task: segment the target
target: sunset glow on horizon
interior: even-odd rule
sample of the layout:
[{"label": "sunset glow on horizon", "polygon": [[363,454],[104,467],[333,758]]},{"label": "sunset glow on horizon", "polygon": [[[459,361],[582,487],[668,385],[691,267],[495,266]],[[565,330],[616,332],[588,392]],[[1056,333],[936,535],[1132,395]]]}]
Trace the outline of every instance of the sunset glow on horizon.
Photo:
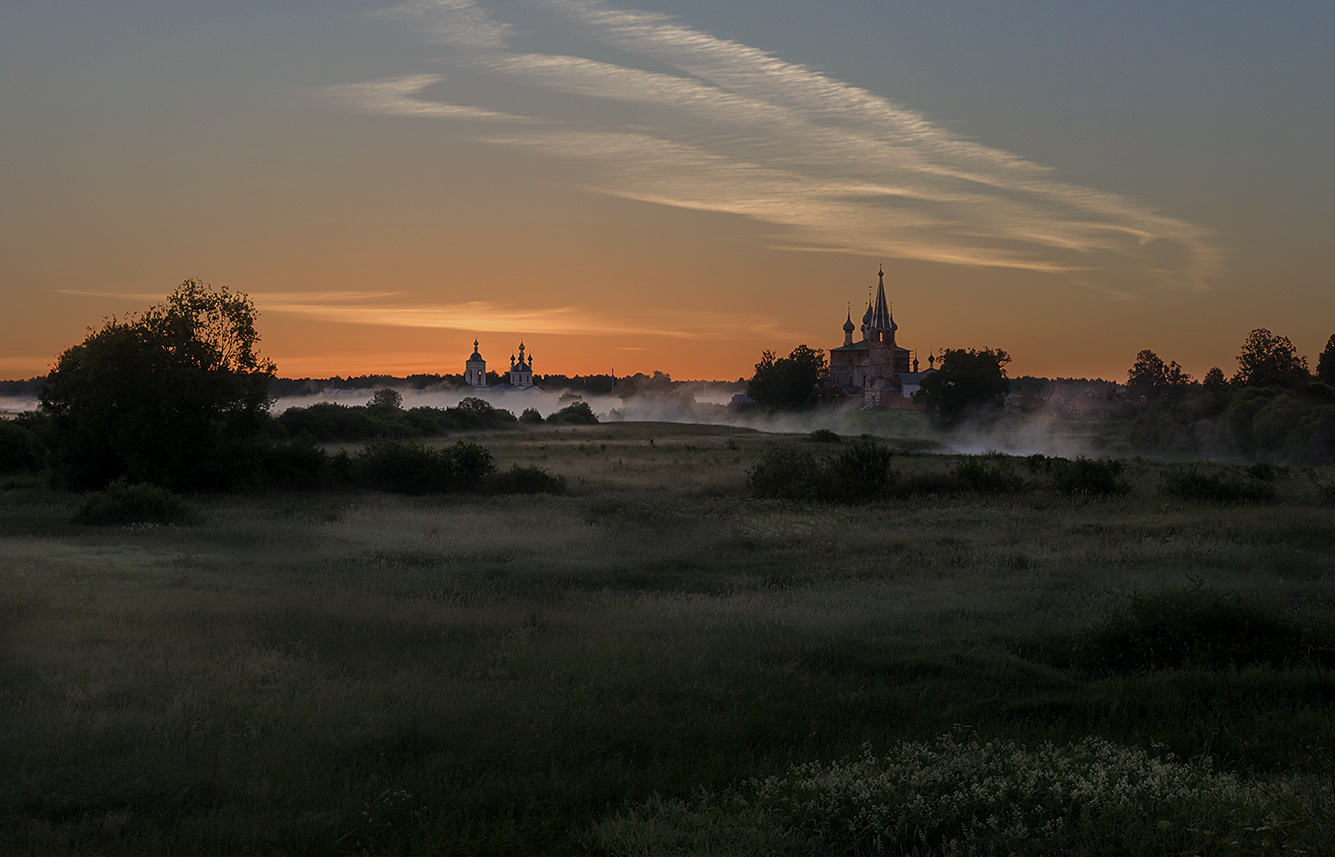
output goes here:
[{"label": "sunset glow on horizon", "polygon": [[792,0],[714,4],[691,0],[614,3],[591,0],[347,2],[193,8],[138,0],[115,7],[30,5],[0,11],[0,99],[6,118],[0,266],[0,378],[40,376],[100,318],[144,310],[191,276],[250,295],[260,312],[261,349],[286,377],[460,372],[476,338],[491,368],[503,368],[521,340],[536,354],[536,374],[668,372],[675,378],[730,380],[750,375],[762,352],[839,346],[846,312],[858,319],[882,265],[903,343],[922,357],[949,347],[1003,347],[1013,358],[1009,373],[1123,380],[1138,351],[1149,347],[1199,378],[1214,365],[1231,375],[1241,341],[1256,326],[1287,336],[1313,362],[1335,328],[1332,139],[1335,11],[1317,4],[1178,4],[906,7],[858,2],[818,8]]}]

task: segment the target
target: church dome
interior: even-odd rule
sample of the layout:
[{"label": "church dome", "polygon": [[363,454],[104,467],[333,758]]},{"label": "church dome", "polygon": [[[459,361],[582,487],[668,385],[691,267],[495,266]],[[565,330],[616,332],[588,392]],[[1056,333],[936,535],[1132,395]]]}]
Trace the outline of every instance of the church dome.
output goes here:
[{"label": "church dome", "polygon": [[855,326],[851,320],[851,311],[845,323],[842,328],[845,332],[850,333],[855,330]]}]

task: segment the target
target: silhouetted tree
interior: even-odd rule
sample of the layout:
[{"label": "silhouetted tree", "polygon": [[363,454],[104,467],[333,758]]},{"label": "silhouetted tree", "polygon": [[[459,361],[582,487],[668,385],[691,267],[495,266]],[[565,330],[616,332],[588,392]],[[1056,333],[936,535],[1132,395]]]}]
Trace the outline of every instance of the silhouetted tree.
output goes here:
[{"label": "silhouetted tree", "polygon": [[1214,391],[1219,391],[1224,389],[1227,385],[1227,381],[1222,371],[1219,367],[1212,367],[1205,375],[1203,381],[1203,385],[1207,390]]},{"label": "silhouetted tree", "polygon": [[1335,334],[1332,334],[1318,360],[1317,369],[1317,376],[1319,380],[1331,386],[1335,386]]},{"label": "silhouetted tree", "polygon": [[1275,335],[1266,329],[1255,329],[1247,337],[1238,356],[1239,367],[1233,382],[1243,386],[1275,386],[1296,387],[1310,380],[1306,358],[1298,355],[1292,343],[1287,337]]},{"label": "silhouetted tree", "polygon": [[212,287],[194,279],[185,281],[164,302],[137,316],[109,320],[62,354],[40,390],[41,407],[50,417],[52,466],[56,480],[72,488],[96,488],[122,477],[132,482],[151,482],[175,489],[217,489],[245,476],[245,463],[251,461],[265,429],[274,364],[256,353],[255,307],[246,295]]},{"label": "silhouetted tree", "polygon": [[922,404],[929,419],[939,427],[948,428],[958,425],[965,417],[993,415],[1002,409],[1010,386],[1004,368],[1011,359],[1005,350],[985,348],[980,350],[968,349],[947,349],[940,358],[938,371],[926,375],[921,381],[919,391],[914,394],[914,401]]},{"label": "silhouetted tree", "polygon": [[1132,399],[1137,399],[1143,396],[1150,400],[1162,399],[1181,392],[1191,385],[1193,381],[1190,375],[1183,372],[1181,367],[1176,361],[1166,364],[1151,350],[1143,350],[1138,353],[1135,362],[1129,371],[1127,384],[1128,392]]},{"label": "silhouetted tree", "polygon": [[389,388],[383,388],[375,392],[367,404],[373,407],[398,410],[402,408],[402,395],[396,390]]},{"label": "silhouetted tree", "polygon": [[1152,350],[1142,350],[1137,355],[1136,359],[1128,373],[1127,387],[1129,395],[1134,399],[1142,397],[1155,398],[1167,388],[1168,370],[1163,361]]},{"label": "silhouetted tree", "polygon": [[810,348],[804,344],[793,349],[787,357],[775,358],[773,352],[764,351],[760,362],[755,365],[755,373],[748,385],[747,394],[760,405],[780,409],[804,409],[813,406],[818,401],[820,384],[829,374],[823,350]]}]

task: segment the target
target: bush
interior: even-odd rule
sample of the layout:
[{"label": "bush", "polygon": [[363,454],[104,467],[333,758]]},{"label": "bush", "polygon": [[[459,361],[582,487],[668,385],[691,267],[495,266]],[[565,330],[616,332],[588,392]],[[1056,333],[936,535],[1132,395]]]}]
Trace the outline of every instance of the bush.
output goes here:
[{"label": "bush", "polygon": [[787,448],[769,450],[756,464],[747,471],[747,484],[752,493],[759,497],[784,500],[819,500],[825,492],[825,476],[823,468],[814,455],[805,451]]},{"label": "bush", "polygon": [[831,430],[822,428],[813,431],[809,434],[808,439],[814,442],[821,443],[839,443],[843,440],[838,434]]},{"label": "bush", "polygon": [[1133,595],[1111,611],[1105,619],[1088,630],[1077,643],[1077,660],[1093,670],[1130,673],[1172,668],[1222,669],[1260,664],[1274,666],[1305,663],[1335,663],[1327,632],[1307,629],[1271,605],[1237,595],[1194,587]]},{"label": "bush", "polygon": [[183,499],[164,488],[148,484],[130,484],[122,479],[109,484],[103,490],[87,495],[73,518],[74,523],[96,526],[120,526],[136,524],[186,525],[198,523],[200,517],[197,511]]},{"label": "bush", "polygon": [[1235,467],[1221,473],[1205,473],[1195,467],[1173,467],[1161,472],[1159,491],[1166,496],[1182,500],[1227,503],[1265,503],[1275,499],[1277,492],[1273,483],[1241,475]]},{"label": "bush", "polygon": [[567,482],[564,476],[550,474],[545,469],[535,466],[512,465],[510,469],[496,474],[489,480],[488,487],[491,492],[501,494],[537,494],[541,493],[561,495],[566,493]]},{"label": "bush", "polygon": [[1060,459],[1050,459],[1046,463],[1053,487],[1060,492],[1074,495],[1107,496],[1123,493],[1129,490],[1129,485],[1120,478],[1124,463],[1115,459],[1089,459],[1082,456],[1074,460]]},{"label": "bush", "polygon": [[874,439],[864,437],[853,440],[842,452],[824,462],[826,499],[844,502],[853,502],[876,497],[893,482],[894,475],[890,467],[893,453]]},{"label": "bush", "polygon": [[519,422],[525,424],[536,424],[544,422],[543,418],[538,410],[530,407],[523,410],[518,419]]},{"label": "bush", "polygon": [[982,455],[966,456],[951,470],[951,474],[969,489],[984,494],[996,495],[1018,493],[1027,489],[1030,485],[1023,477],[1013,471],[1010,460],[1003,456],[986,453]]},{"label": "bush", "polygon": [[553,424],[591,425],[598,423],[598,419],[587,402],[577,401],[547,416],[547,423]]},{"label": "bush", "polygon": [[263,459],[264,471],[270,482],[285,488],[313,488],[321,484],[330,473],[328,455],[310,434],[304,433],[289,441],[274,444],[266,449]]},{"label": "bush", "polygon": [[490,451],[475,443],[461,441],[450,447],[431,449],[413,442],[398,440],[379,440],[370,442],[355,459],[353,471],[357,479],[372,488],[396,493],[415,494],[448,493],[479,490],[496,469]]},{"label": "bush", "polygon": [[853,502],[876,498],[893,482],[894,475],[890,468],[892,452],[873,438],[858,438],[838,454],[821,459],[803,450],[784,448],[769,451],[747,473],[747,484],[753,495],[773,499],[807,501]]}]

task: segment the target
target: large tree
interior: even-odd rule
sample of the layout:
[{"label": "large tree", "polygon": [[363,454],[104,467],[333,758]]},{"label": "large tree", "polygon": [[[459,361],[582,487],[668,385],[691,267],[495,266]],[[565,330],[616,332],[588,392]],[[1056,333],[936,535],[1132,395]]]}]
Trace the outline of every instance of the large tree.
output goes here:
[{"label": "large tree", "polygon": [[1287,337],[1276,335],[1265,329],[1254,329],[1247,337],[1238,356],[1239,368],[1233,380],[1237,385],[1258,387],[1271,386],[1296,387],[1310,380],[1306,358],[1298,355],[1294,346]]},{"label": "large tree", "polygon": [[1318,360],[1317,369],[1317,378],[1330,386],[1335,386],[1335,334],[1332,334]]},{"label": "large tree", "polygon": [[246,466],[264,431],[275,364],[257,354],[256,310],[247,295],[214,288],[194,279],[183,282],[164,302],[138,315],[110,319],[62,354],[40,390],[42,409],[51,416],[53,471],[60,482],[72,488],[93,488],[122,477],[134,482],[149,482],[187,491],[223,488],[246,475]]},{"label": "large tree", "polygon": [[787,357],[777,358],[768,350],[763,353],[761,361],[755,365],[755,373],[748,385],[747,394],[759,404],[766,407],[795,410],[811,407],[818,401],[820,385],[828,376],[828,368],[823,350],[810,348],[803,344],[793,349]]},{"label": "large tree", "polygon": [[1181,367],[1176,361],[1166,364],[1152,350],[1143,350],[1138,353],[1135,361],[1128,373],[1127,387],[1130,397],[1137,400],[1142,396],[1150,400],[1165,398],[1188,387],[1193,381],[1190,375],[1183,372]]},{"label": "large tree", "polygon": [[954,427],[969,416],[986,417],[1002,410],[1010,385],[1004,368],[1011,359],[1005,350],[985,348],[980,350],[968,349],[947,349],[940,358],[939,369],[922,377],[919,390],[914,396],[914,401],[922,404],[928,417],[935,425],[945,428]]}]

